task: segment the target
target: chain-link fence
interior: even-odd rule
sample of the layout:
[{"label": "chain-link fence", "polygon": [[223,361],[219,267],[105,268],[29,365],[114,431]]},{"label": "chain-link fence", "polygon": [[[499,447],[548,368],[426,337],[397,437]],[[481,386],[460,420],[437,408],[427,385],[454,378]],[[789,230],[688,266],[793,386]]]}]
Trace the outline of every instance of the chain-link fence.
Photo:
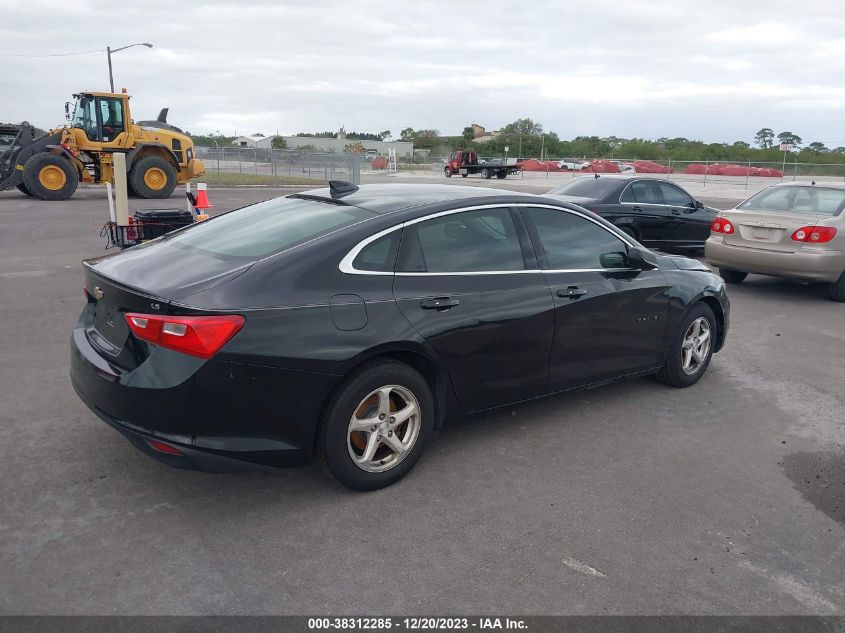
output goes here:
[{"label": "chain-link fence", "polygon": [[[386,156],[280,149],[213,146],[195,148],[196,156],[205,162],[207,182],[218,185],[279,184],[324,184],[331,180],[344,180],[357,183],[373,180],[372,176],[393,174],[434,178],[443,177],[449,157],[427,157],[423,160],[400,157],[392,163]],[[517,158],[521,171],[517,178],[560,180],[595,173],[615,173],[645,175],[679,182],[693,183],[702,188],[714,185],[753,189],[778,182],[791,181],[845,182],[845,164],[802,163],[791,161],[766,162],[688,161],[569,157],[551,158]],[[479,163],[501,164],[503,157],[479,156]]]}]

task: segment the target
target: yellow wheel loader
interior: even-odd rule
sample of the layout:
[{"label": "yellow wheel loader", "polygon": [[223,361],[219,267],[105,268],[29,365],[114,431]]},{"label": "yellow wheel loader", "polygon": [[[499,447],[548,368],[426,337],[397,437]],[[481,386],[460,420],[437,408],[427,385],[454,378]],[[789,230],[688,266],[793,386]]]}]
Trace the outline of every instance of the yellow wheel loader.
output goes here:
[{"label": "yellow wheel loader", "polygon": [[113,155],[117,152],[125,153],[129,193],[142,198],[168,198],[177,186],[205,173],[202,160],[195,159],[193,142],[181,129],[166,123],[168,108],[163,109],[155,121],[133,121],[130,114],[129,95],[124,93],[85,92],[73,95],[76,99],[71,115],[70,102],[65,104],[66,118],[71,122],[36,139],[30,124],[25,123],[13,129],[6,126],[0,127],[0,138],[6,138],[6,144],[0,144],[0,191],[17,187],[22,192],[44,200],[65,200],[73,194],[80,182],[104,183],[113,181]]}]

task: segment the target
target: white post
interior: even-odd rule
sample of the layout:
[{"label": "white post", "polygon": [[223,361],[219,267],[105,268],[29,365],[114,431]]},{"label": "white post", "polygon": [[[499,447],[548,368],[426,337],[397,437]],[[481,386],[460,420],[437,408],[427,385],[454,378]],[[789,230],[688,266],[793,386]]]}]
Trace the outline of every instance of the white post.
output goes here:
[{"label": "white post", "polygon": [[115,213],[118,226],[129,226],[129,215],[127,182],[126,155],[115,151],[112,155],[113,159],[114,182],[115,186]]},{"label": "white post", "polygon": [[194,209],[190,201],[189,197],[191,193],[191,184],[189,180],[186,184],[186,202],[187,210],[192,214],[194,213]]},{"label": "white post", "polygon": [[114,201],[113,196],[113,188],[111,182],[106,182],[109,208],[110,222],[116,222]]}]

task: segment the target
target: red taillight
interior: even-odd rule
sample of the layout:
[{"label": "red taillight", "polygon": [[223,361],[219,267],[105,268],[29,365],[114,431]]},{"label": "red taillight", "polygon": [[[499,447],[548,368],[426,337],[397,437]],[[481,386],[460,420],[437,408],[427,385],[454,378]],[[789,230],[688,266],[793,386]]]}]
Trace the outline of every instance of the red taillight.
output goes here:
[{"label": "red taillight", "polygon": [[711,224],[711,232],[717,233],[730,234],[734,234],[734,227],[732,223],[728,220],[724,218],[716,216]]},{"label": "red taillight", "polygon": [[817,226],[806,226],[798,229],[790,236],[793,241],[809,243],[825,243],[830,241],[837,235],[837,229],[833,227]]},{"label": "red taillight", "polygon": [[244,317],[237,315],[194,316],[164,316],[134,313],[127,313],[125,317],[129,326],[136,337],[163,347],[194,356],[207,359],[215,354],[239,331],[245,322]]},{"label": "red taillight", "polygon": [[171,455],[181,456],[184,455],[179,449],[168,444],[152,439],[146,439],[146,442],[155,450],[159,452]]}]

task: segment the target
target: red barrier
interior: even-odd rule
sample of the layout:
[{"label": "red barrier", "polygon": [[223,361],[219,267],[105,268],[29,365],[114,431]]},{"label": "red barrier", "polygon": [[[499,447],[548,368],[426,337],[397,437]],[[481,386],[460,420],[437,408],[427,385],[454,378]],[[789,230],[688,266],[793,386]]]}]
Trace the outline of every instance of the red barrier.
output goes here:
[{"label": "red barrier", "polygon": [[651,161],[643,160],[638,160],[633,163],[636,173],[649,173],[666,174],[670,173],[670,168]]},{"label": "red barrier", "polygon": [[386,157],[374,157],[371,161],[371,168],[375,170],[383,170],[387,169],[388,162]]},{"label": "red barrier", "polygon": [[782,177],[783,173],[779,170],[771,168],[763,168],[746,166],[734,164],[723,164],[715,163],[710,165],[693,164],[686,166],[685,173],[690,174],[700,174],[734,176],[739,176],[744,177],[751,176],[774,177]]},{"label": "red barrier", "polygon": [[596,173],[620,173],[619,165],[609,160],[593,160],[590,164],[589,169],[585,171]]}]

